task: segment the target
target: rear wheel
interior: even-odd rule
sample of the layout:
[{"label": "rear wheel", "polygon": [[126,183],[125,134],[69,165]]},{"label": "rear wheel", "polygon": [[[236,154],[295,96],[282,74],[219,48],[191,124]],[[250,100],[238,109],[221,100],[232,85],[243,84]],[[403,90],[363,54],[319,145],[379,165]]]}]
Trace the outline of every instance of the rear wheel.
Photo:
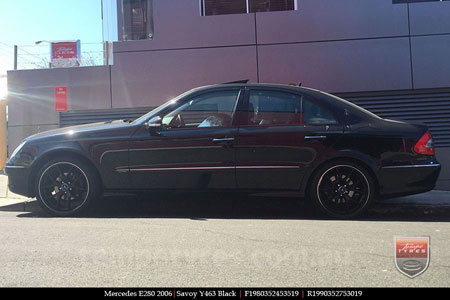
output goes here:
[{"label": "rear wheel", "polygon": [[100,184],[97,175],[90,165],[79,159],[75,158],[65,159],[62,158],[53,160],[44,165],[38,173],[35,189],[38,202],[43,209],[48,213],[55,216],[70,216],[79,215],[88,211],[92,203],[100,194]]},{"label": "rear wheel", "polygon": [[309,194],[316,207],[329,216],[342,219],[353,218],[358,216],[367,210],[373,199],[375,186],[373,178],[367,170],[358,164],[351,162],[339,161],[341,162],[332,162],[321,167],[315,174],[309,188]]}]

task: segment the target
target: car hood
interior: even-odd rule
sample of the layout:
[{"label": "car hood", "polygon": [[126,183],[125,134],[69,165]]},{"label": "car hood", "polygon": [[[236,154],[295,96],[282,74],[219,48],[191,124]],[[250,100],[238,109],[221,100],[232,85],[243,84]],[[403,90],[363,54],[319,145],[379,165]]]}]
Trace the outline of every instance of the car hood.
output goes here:
[{"label": "car hood", "polygon": [[116,120],[118,121],[101,122],[60,128],[39,133],[31,136],[25,139],[27,141],[33,141],[46,139],[61,138],[73,138],[95,134],[100,133],[124,129],[130,128],[131,124],[122,120]]}]

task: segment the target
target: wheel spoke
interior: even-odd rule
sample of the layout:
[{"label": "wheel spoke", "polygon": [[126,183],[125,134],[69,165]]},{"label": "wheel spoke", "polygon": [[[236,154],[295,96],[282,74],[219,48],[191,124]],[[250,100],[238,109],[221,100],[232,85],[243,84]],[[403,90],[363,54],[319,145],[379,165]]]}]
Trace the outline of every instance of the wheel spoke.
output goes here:
[{"label": "wheel spoke", "polygon": [[336,195],[334,193],[330,193],[327,198],[327,200],[332,201],[330,200],[334,200],[333,199]]},{"label": "wheel spoke", "polygon": [[355,183],[352,185],[356,187],[365,179],[363,177],[359,177]]},{"label": "wheel spoke", "polygon": [[335,172],[336,170],[336,177],[338,182],[340,182],[342,179],[341,171],[340,173],[338,169],[340,168],[336,168]]},{"label": "wheel spoke", "polygon": [[55,184],[50,184],[42,186],[42,189],[54,188],[53,189],[55,188]]},{"label": "wheel spoke", "polygon": [[353,199],[347,195],[344,195],[344,198],[347,203],[352,202]]},{"label": "wheel spoke", "polygon": [[57,171],[58,171],[60,176],[59,177],[62,181],[65,177],[64,173],[61,168],[59,164],[56,165]]},{"label": "wheel spoke", "polygon": [[69,177],[68,179],[69,175],[71,175],[72,171],[74,168],[74,167],[72,164],[69,168],[68,172],[67,170],[67,175],[65,177],[68,181]]},{"label": "wheel spoke", "polygon": [[77,187],[73,187],[74,190],[75,188],[75,190],[84,192],[88,190],[86,188],[75,186]]},{"label": "wheel spoke", "polygon": [[348,182],[353,180],[351,179],[353,174],[355,170],[353,169],[352,168],[349,174],[348,174],[346,182],[348,183]]},{"label": "wheel spoke", "polygon": [[72,198],[71,200],[72,196],[70,192],[69,191],[67,195],[68,197],[67,201],[68,203],[68,210],[71,210],[71,206]]},{"label": "wheel spoke", "polygon": [[55,194],[55,198],[57,205],[58,210],[60,207],[60,203],[62,199],[63,193],[61,192],[57,192],[59,193]]},{"label": "wheel spoke", "polygon": [[79,175],[75,177],[75,175],[73,181],[70,183],[73,185],[78,182],[79,179],[80,181],[82,174],[77,174]]},{"label": "wheel spoke", "polygon": [[48,176],[46,177],[48,178],[56,185],[58,184],[58,180],[57,182],[58,177],[51,176],[53,175],[49,172]]}]

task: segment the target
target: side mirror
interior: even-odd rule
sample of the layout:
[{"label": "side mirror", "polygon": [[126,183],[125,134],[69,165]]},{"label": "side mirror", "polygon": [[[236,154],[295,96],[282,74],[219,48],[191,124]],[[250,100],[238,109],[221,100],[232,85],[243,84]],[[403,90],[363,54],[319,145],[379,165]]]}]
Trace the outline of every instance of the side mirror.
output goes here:
[{"label": "side mirror", "polygon": [[153,135],[159,135],[159,131],[163,128],[162,122],[162,118],[158,116],[154,117],[144,124],[146,128],[152,136]]}]

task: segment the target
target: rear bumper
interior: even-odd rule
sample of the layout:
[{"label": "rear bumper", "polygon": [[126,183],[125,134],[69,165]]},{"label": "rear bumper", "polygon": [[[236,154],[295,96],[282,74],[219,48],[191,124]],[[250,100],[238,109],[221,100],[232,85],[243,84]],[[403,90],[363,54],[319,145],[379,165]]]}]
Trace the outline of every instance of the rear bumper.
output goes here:
[{"label": "rear bumper", "polygon": [[381,168],[379,175],[379,188],[380,186],[379,194],[383,197],[402,196],[416,194],[426,192],[434,189],[441,170],[441,165],[437,163],[431,164],[411,165],[391,166]]},{"label": "rear bumper", "polygon": [[17,194],[27,197],[33,197],[29,184],[29,179],[30,169],[25,167],[15,166],[11,166],[5,165],[5,171],[8,176],[8,186],[10,191]]}]

